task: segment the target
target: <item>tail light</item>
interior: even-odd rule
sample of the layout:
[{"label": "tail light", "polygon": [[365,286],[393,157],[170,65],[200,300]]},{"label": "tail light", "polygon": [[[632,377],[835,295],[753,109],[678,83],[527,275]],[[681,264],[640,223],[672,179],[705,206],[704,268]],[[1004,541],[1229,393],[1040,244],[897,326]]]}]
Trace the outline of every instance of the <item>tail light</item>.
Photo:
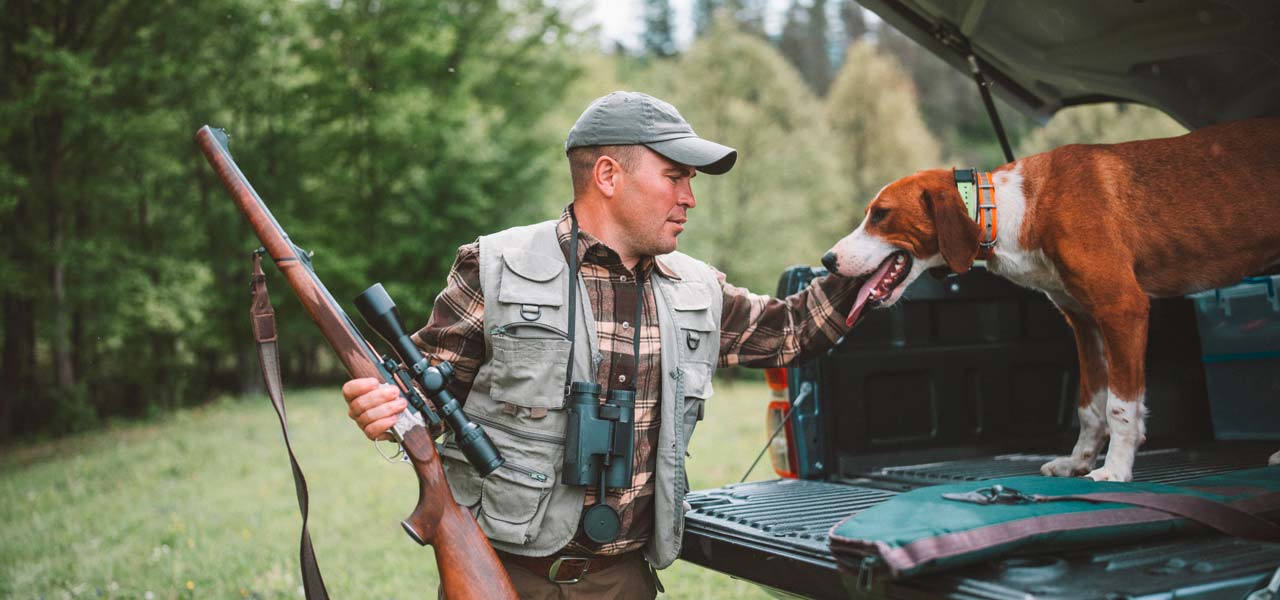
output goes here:
[{"label": "tail light", "polygon": [[[789,478],[797,478],[797,459],[792,422],[787,419],[791,406],[787,396],[787,371],[783,368],[771,368],[765,370],[766,379],[771,395],[766,414],[766,435],[772,435],[769,445],[769,454],[773,468],[780,477]],[[784,430],[778,432],[780,425]]]}]

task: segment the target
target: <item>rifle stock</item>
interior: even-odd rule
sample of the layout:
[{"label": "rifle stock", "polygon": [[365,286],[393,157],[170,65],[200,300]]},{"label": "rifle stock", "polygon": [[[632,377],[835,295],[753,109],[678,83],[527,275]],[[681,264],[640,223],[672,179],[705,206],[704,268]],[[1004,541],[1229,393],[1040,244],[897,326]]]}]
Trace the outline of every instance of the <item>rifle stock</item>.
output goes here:
[{"label": "rifle stock", "polygon": [[[466,600],[517,599],[516,594],[504,569],[473,517],[456,503],[448,486],[434,442],[421,418],[410,409],[403,413],[393,431],[399,438],[418,478],[419,500],[413,512],[401,523],[408,534],[420,544],[433,546],[443,590],[446,598]],[[400,380],[384,366],[377,353],[334,299],[310,267],[309,258],[293,244],[234,162],[228,150],[225,133],[205,125],[196,133],[196,142],[304,307],[351,377],[370,377],[398,386],[403,396],[413,383]]]}]

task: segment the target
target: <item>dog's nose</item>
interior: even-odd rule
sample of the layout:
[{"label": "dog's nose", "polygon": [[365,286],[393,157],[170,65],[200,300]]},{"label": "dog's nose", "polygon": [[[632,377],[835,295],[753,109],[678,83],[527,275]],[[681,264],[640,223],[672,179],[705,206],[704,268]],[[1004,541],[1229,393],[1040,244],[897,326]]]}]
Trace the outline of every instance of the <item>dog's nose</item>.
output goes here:
[{"label": "dog's nose", "polygon": [[837,257],[834,253],[829,251],[821,259],[822,264],[831,272],[835,272],[837,265]]}]

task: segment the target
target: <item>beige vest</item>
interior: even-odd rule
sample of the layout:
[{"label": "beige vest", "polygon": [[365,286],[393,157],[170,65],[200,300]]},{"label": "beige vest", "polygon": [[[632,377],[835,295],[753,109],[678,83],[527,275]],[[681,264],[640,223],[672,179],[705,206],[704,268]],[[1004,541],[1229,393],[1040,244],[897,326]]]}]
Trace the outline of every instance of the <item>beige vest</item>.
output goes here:
[{"label": "beige vest", "polygon": [[[487,354],[463,408],[468,416],[484,427],[507,461],[487,478],[480,478],[448,436],[441,450],[445,470],[456,501],[470,510],[495,547],[514,554],[544,556],[563,548],[576,534],[583,505],[585,487],[560,484],[565,438],[564,385],[570,343],[567,339],[569,269],[557,239],[554,220],[481,237],[479,243],[481,285],[485,300],[484,325]],[[688,487],[684,459],[691,434],[713,389],[711,379],[718,359],[722,293],[710,266],[682,254],[672,253],[659,258],[682,279],[673,281],[654,272],[651,276],[659,319],[662,374],[659,445],[656,450],[655,521],[652,538],[643,550],[647,559],[661,569],[679,556]],[[596,381],[595,370],[601,359],[593,314],[580,276],[575,331],[574,380]]]}]

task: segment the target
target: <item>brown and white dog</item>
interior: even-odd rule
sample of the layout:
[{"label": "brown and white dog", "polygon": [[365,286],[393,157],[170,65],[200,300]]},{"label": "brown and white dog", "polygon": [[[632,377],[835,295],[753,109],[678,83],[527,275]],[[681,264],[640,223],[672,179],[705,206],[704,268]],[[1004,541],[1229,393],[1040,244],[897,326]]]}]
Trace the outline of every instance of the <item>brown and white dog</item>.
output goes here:
[{"label": "brown and white dog", "polygon": [[[1041,467],[1042,474],[1054,476],[1084,475],[1096,480],[1130,481],[1136,448],[1145,441],[1144,365],[1150,297],[1176,296],[1237,282],[1280,262],[1280,118],[1213,125],[1179,137],[1106,145],[1070,145],[1003,165],[989,175],[994,190],[996,231],[986,264],[992,272],[1047,294],[1074,330],[1080,367],[1079,438],[1070,456],[1059,457]],[[822,258],[829,270],[848,276],[867,277],[848,319],[853,323],[867,306],[892,306],[914,279],[927,269],[944,266],[957,273],[968,271],[980,250],[982,231],[963,202],[952,171],[939,169],[919,172],[883,187],[868,207],[862,224]],[[1103,467],[1093,468],[1109,433],[1109,447]]]}]

